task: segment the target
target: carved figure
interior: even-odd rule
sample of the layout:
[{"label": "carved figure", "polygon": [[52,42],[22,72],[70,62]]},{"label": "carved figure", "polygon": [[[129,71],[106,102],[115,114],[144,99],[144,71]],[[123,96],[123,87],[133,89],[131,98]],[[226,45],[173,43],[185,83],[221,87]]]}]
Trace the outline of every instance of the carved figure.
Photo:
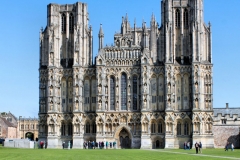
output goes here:
[{"label": "carved figure", "polygon": [[102,88],[99,84],[98,89],[98,93],[101,94],[102,94]]}]

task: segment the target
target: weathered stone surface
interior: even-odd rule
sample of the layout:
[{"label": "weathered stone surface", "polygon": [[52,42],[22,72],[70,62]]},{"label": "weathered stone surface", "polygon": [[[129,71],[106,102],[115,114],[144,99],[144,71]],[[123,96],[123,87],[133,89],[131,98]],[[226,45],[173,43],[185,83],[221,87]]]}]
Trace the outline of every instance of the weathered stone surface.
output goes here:
[{"label": "weathered stone surface", "polygon": [[235,147],[240,147],[239,144],[239,126],[227,126],[221,125],[223,126],[215,126],[213,127],[214,137],[214,143],[216,148],[224,148],[227,142],[232,143],[233,143]]}]

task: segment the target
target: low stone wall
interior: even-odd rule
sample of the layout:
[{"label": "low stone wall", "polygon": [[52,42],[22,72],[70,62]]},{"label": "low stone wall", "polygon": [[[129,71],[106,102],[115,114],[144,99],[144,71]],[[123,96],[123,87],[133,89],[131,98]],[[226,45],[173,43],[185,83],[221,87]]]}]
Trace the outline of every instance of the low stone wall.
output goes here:
[{"label": "low stone wall", "polygon": [[20,148],[32,148],[33,150],[34,146],[34,141],[30,141],[27,139],[5,139],[4,146],[5,147]]},{"label": "low stone wall", "polygon": [[240,139],[239,130],[239,126],[231,126],[215,125],[214,127],[213,125],[214,140],[215,148],[224,148],[227,142],[232,143],[234,144],[235,148],[240,148],[240,144],[239,137]]}]

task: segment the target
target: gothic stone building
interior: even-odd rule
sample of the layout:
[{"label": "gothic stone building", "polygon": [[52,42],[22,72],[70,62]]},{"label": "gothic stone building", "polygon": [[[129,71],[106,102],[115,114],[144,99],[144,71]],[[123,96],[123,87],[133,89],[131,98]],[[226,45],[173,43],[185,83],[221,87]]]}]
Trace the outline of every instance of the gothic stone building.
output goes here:
[{"label": "gothic stone building", "polygon": [[5,113],[7,112],[0,112],[0,136],[1,140],[3,137],[3,139],[8,138],[18,138],[18,120],[11,112]]},{"label": "gothic stone building", "polygon": [[19,118],[18,124],[19,132],[19,136],[21,139],[26,138],[33,140],[38,140],[38,118],[23,118],[21,115]]},{"label": "gothic stone building", "polygon": [[101,25],[99,33],[99,51],[93,65],[93,57],[92,28],[88,24],[87,4],[78,2],[74,4],[61,5],[57,4],[49,4],[47,8],[48,12],[46,29],[40,31],[39,88],[40,92],[39,103],[39,139],[48,141],[48,148],[60,148],[63,141],[70,141],[74,148],[83,148],[83,141],[101,141],[116,142],[118,148],[179,148],[186,141],[193,143],[197,141],[202,141],[205,147],[214,147],[214,137],[212,132],[213,120],[212,95],[212,71],[211,34],[211,26],[204,23],[203,14],[203,0],[161,0],[161,22],[158,27],[154,14],[151,19],[149,28],[145,21],[140,28],[135,25],[131,26],[127,16],[122,18],[121,32],[114,35],[114,45],[103,47],[104,33]]}]

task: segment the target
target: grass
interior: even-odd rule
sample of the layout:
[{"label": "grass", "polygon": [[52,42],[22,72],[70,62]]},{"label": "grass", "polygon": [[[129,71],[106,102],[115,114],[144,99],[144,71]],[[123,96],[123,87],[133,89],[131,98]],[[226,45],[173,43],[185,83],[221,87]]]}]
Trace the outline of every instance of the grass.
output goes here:
[{"label": "grass", "polygon": [[204,160],[215,159],[219,159],[219,157],[211,157],[213,156],[217,156],[230,157],[240,159],[240,150],[236,150],[233,152],[230,151],[226,152],[222,149],[207,149],[203,150],[203,156],[196,156],[195,151],[193,150],[183,150],[177,149],[171,150],[167,149],[157,150],[139,150],[133,149],[113,150],[115,149],[103,150],[98,149],[94,150],[80,150],[74,149],[70,150],[64,149],[65,150],[57,149],[28,149],[6,148],[0,146],[0,159],[3,160],[48,160],[73,160],[77,159],[86,160],[122,160],[120,159],[127,160],[157,160],[161,159],[182,160],[180,159],[187,160],[199,159]]}]

